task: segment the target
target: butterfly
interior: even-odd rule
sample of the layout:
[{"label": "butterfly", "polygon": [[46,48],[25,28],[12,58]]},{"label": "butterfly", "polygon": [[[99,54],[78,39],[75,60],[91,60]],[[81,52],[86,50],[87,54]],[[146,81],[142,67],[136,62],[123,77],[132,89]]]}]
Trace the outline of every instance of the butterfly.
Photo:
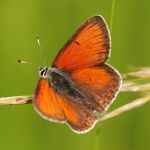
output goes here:
[{"label": "butterfly", "polygon": [[106,63],[110,55],[111,44],[109,32],[106,22],[102,16],[93,16],[80,26],[80,27],[70,38],[59,52],[53,62],[51,67],[41,67],[39,70],[40,75],[40,79],[37,86],[34,97],[33,102],[34,107],[38,114],[47,120],[52,121],[66,123],[71,129],[77,133],[85,133],[91,130],[98,121],[98,117],[97,114],[106,111],[115,98],[119,90],[121,83],[121,77],[118,71]]}]

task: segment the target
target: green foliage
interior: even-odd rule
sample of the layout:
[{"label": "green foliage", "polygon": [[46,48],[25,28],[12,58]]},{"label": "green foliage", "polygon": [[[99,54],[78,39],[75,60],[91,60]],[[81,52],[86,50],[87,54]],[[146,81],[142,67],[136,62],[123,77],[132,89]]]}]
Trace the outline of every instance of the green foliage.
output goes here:
[{"label": "green foliage", "polygon": [[[1,90],[0,97],[16,95],[26,95],[34,93],[35,88],[39,78],[37,71],[33,66],[15,63],[17,59],[23,59],[31,61],[38,64],[42,64],[39,50],[37,46],[36,39],[37,33],[40,37],[41,43],[45,52],[47,65],[49,66],[60,48],[81,23],[91,16],[96,15],[102,15],[110,26],[111,18],[112,0],[88,0],[90,1],[84,0],[68,1],[70,0],[56,1],[28,0],[0,0],[0,57],[0,66],[1,70],[0,81],[1,83],[0,88]],[[67,150],[102,150],[142,150],[140,149],[149,150],[150,148],[150,132],[149,128],[150,124],[149,113],[150,113],[149,104],[142,107],[102,123],[98,123],[92,131],[84,135],[78,135],[73,132],[64,124],[59,124],[46,121],[38,116],[31,105],[11,106],[0,106],[0,127],[1,131],[0,138],[0,149],[5,150],[13,149],[16,150],[41,150],[58,149]],[[150,11],[149,7],[150,1],[145,0],[141,1],[137,0],[126,0],[122,1],[116,0],[113,15],[113,22],[111,23],[112,43],[112,53],[109,63],[116,67],[120,72],[124,72],[128,71],[128,65],[135,66],[149,66],[150,46],[149,38],[150,32],[150,19],[149,15]],[[111,110],[130,101],[131,101],[139,96],[139,94],[127,93],[120,93],[113,105],[111,106]]]}]

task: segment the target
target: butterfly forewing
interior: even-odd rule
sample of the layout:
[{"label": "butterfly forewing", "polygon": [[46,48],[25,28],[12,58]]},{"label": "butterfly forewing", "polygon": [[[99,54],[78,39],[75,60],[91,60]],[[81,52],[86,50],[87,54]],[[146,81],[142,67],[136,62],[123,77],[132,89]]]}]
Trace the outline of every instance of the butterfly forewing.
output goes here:
[{"label": "butterfly forewing", "polygon": [[77,133],[82,132],[82,133],[85,132],[89,131],[93,127],[97,120],[97,119],[93,112],[89,111],[85,106],[80,103],[79,104],[79,100],[74,101],[74,100],[67,98],[66,98],[55,91],[48,83],[45,79],[41,78],[38,84],[35,96],[33,103],[36,110],[43,118],[52,121],[57,121],[62,122],[66,121],[69,126]]},{"label": "butterfly forewing", "polygon": [[104,62],[108,59],[110,51],[110,41],[109,32],[106,24],[104,20],[101,16],[94,16],[85,22],[73,35],[67,42],[63,48],[60,51],[56,57],[53,63],[52,67],[55,67],[63,69],[70,71],[75,71],[79,69],[88,68],[93,66],[98,65]]},{"label": "butterfly forewing", "polygon": [[59,103],[59,102],[62,98],[61,96],[57,94],[57,93],[48,83],[46,79],[41,78],[39,81],[35,94],[35,95],[33,103],[36,110],[42,117],[48,120],[57,121],[63,121],[65,120],[65,116],[64,112]]}]

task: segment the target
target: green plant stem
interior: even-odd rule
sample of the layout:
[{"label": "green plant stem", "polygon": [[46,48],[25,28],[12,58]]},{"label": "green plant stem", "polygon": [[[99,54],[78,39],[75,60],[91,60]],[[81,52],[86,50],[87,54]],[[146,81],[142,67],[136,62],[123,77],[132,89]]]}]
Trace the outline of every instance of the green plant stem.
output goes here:
[{"label": "green plant stem", "polygon": [[112,5],[111,12],[110,25],[110,31],[112,35],[112,27],[114,15],[115,7],[116,0],[112,0]]}]

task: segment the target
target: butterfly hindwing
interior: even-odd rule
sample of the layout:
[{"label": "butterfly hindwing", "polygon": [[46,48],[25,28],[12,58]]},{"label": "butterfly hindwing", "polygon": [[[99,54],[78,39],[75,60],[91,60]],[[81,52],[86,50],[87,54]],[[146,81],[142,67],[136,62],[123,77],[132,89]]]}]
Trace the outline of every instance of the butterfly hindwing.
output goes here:
[{"label": "butterfly hindwing", "polygon": [[117,94],[120,87],[121,78],[118,72],[108,65],[104,64],[101,64],[101,65],[94,67],[83,69],[77,71],[72,73],[72,78],[76,84],[77,88],[88,97],[89,100],[93,105],[96,111],[100,112],[105,111],[112,102],[115,97],[116,93]]},{"label": "butterfly hindwing", "polygon": [[66,117],[66,121],[67,123],[73,130],[74,131],[78,133],[84,133],[90,130],[95,124],[97,120],[96,116],[95,115],[92,111],[88,109],[83,105],[80,102],[79,104],[79,100],[67,99],[67,98],[63,100],[60,103],[61,106],[65,113]]},{"label": "butterfly hindwing", "polygon": [[52,67],[60,68],[68,71],[72,71],[80,69],[87,68],[100,64],[104,62],[108,59],[110,51],[110,38],[108,29],[106,24],[104,20],[101,16],[94,16],[88,20],[77,30],[60,51],[56,57],[53,63]]}]

